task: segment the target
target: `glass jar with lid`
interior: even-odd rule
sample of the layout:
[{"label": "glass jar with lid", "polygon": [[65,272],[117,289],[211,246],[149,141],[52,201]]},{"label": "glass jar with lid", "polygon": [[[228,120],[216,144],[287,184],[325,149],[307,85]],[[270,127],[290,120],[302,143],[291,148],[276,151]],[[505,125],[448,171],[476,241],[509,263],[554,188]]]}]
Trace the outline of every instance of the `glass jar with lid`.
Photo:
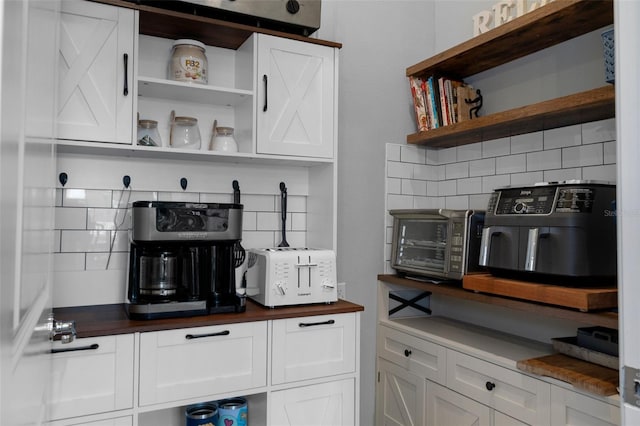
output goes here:
[{"label": "glass jar with lid", "polygon": [[137,144],[144,146],[162,146],[160,135],[158,131],[157,125],[157,121],[144,119],[138,121],[137,134]]},{"label": "glass jar with lid", "polygon": [[231,127],[215,127],[210,146],[210,150],[229,152],[238,152],[238,147],[234,137],[234,129]]},{"label": "glass jar with lid", "polygon": [[173,121],[171,129],[170,145],[175,148],[200,149],[201,145],[201,138],[197,119],[193,117],[176,116]]},{"label": "glass jar with lid", "polygon": [[208,78],[207,74],[208,68],[208,63],[205,51],[205,45],[197,40],[185,39],[174,40],[171,58],[169,64],[169,79],[177,81],[207,84]]}]

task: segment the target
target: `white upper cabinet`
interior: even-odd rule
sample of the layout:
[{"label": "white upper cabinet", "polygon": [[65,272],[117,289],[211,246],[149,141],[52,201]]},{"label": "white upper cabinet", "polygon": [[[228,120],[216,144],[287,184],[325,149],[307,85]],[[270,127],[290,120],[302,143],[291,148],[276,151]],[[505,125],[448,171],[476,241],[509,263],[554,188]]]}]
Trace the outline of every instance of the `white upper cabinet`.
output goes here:
[{"label": "white upper cabinet", "polygon": [[257,71],[256,90],[258,94],[257,107],[257,153],[328,158],[333,158],[336,131],[335,127],[337,52],[336,48],[312,44],[260,34],[258,40]]},{"label": "white upper cabinet", "polygon": [[133,82],[135,15],[133,10],[95,3],[65,0],[62,4],[59,59],[60,76],[57,114],[58,126],[58,138],[65,139],[104,142],[131,143],[133,135],[133,101],[134,97]]}]

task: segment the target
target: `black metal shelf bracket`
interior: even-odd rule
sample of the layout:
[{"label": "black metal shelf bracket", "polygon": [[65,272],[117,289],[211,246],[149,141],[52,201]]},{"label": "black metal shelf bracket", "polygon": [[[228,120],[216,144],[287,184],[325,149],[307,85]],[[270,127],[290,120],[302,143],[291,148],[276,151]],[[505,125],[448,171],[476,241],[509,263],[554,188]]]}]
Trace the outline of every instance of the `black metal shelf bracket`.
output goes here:
[{"label": "black metal shelf bracket", "polygon": [[388,315],[390,316],[408,307],[411,307],[420,311],[426,313],[430,315],[433,312],[429,309],[416,303],[425,298],[430,296],[433,292],[427,291],[421,293],[414,297],[410,299],[406,299],[391,292],[389,292],[389,299],[397,301],[401,303],[400,305],[396,307],[389,310]]}]

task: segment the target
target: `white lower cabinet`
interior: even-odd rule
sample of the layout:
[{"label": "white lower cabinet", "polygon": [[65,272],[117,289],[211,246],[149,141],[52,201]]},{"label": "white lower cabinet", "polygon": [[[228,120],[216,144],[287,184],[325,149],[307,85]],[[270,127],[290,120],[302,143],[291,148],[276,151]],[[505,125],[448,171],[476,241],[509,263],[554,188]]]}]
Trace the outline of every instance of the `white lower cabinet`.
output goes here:
[{"label": "white lower cabinet", "polygon": [[229,392],[248,390],[266,385],[267,369],[267,321],[253,322],[142,333],[140,339],[139,405],[143,406]]},{"label": "white lower cabinet", "polygon": [[[382,321],[378,327],[377,365],[378,379],[376,390],[376,424],[380,426],[440,426],[444,425],[509,426],[617,425],[620,421],[619,407],[606,398],[591,397],[528,375],[515,368],[515,360],[530,353],[516,341],[498,333],[488,336],[474,333],[471,326],[440,318],[396,320],[397,328],[391,325],[394,321]],[[502,365],[508,358],[513,360]],[[492,333],[484,329],[481,333]]]},{"label": "white lower cabinet", "polygon": [[270,419],[269,424],[275,426],[298,426],[308,424],[320,426],[355,426],[355,415],[358,402],[355,398],[355,378],[341,380],[299,387],[273,392],[270,398]]},{"label": "white lower cabinet", "polygon": [[70,343],[65,344],[54,342],[52,360],[52,378],[50,420],[57,420],[132,408],[134,389],[134,334],[78,339]]}]

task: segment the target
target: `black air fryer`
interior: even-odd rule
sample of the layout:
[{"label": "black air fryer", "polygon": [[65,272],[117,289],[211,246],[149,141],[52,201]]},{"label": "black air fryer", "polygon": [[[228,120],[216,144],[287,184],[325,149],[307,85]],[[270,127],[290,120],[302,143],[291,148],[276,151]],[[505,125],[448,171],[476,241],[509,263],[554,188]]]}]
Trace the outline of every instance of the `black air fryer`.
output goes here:
[{"label": "black air fryer", "polygon": [[160,202],[137,201],[133,203],[131,210],[132,214],[131,243],[129,268],[127,312],[132,319],[146,319],[202,315],[223,312],[240,312],[245,310],[244,300],[236,295],[234,246],[241,238],[243,205],[239,204]]},{"label": "black air fryer", "polygon": [[495,190],[490,199],[486,213],[481,245],[480,264],[487,267],[492,274],[526,280],[571,285],[615,284],[616,274],[616,185],[596,181],[570,181],[543,183],[530,186],[500,188]]}]

